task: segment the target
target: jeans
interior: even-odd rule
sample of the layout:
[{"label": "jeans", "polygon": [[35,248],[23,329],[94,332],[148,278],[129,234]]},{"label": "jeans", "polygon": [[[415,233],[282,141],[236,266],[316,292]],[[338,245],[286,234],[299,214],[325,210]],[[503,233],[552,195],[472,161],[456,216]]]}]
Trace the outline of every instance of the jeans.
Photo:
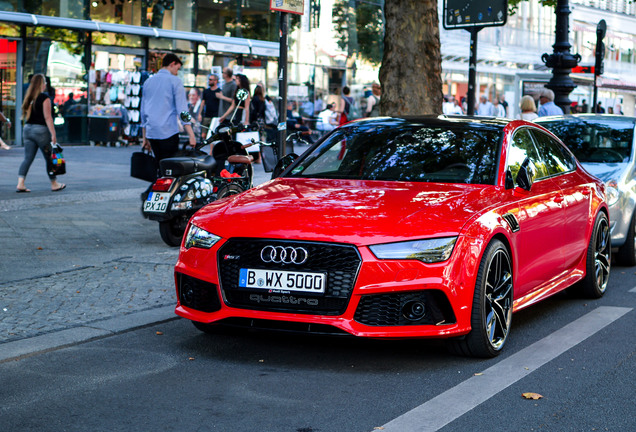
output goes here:
[{"label": "jeans", "polygon": [[47,126],[36,124],[27,124],[24,126],[23,133],[24,141],[25,157],[19,169],[19,176],[25,178],[39,148],[47,163],[45,167],[48,176],[51,181],[55,180],[57,176],[53,175],[48,175],[48,166],[49,154],[50,152],[49,147],[51,140],[51,136]]}]

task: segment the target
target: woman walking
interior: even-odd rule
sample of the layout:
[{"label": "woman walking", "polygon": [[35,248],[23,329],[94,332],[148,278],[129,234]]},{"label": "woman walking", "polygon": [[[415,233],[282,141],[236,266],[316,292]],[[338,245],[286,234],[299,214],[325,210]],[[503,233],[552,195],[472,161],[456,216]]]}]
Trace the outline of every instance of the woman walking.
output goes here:
[{"label": "woman walking", "polygon": [[[31,80],[22,105],[22,115],[27,120],[23,130],[25,154],[24,161],[20,164],[18,182],[16,192],[20,193],[31,192],[25,185],[25,178],[39,148],[45,159],[48,162],[50,150],[50,145],[57,143],[56,135],[53,120],[51,113],[51,100],[46,92],[47,84],[44,75],[40,74],[35,74]],[[64,189],[66,185],[57,181],[56,176],[49,174],[52,191],[60,191]]]},{"label": "woman walking", "polygon": [[[230,107],[228,109],[219,119],[220,123],[223,123],[227,118],[231,116],[236,106],[238,105],[238,110],[233,121],[234,124],[242,123],[245,125],[249,125],[249,109],[251,105],[250,86],[249,79],[244,74],[236,74],[234,77],[237,87],[235,94]],[[245,89],[247,92],[247,98],[241,102],[237,97],[237,94],[240,89]]]}]

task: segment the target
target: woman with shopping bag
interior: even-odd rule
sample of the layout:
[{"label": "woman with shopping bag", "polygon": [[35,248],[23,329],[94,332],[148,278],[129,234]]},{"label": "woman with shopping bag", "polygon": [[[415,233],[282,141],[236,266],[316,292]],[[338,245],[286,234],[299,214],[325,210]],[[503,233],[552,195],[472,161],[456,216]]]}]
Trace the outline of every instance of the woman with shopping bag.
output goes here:
[{"label": "woman with shopping bag", "polygon": [[19,174],[16,192],[20,193],[31,192],[25,185],[25,178],[38,150],[42,153],[46,161],[47,173],[51,183],[51,191],[56,192],[64,189],[66,185],[57,181],[55,173],[49,169],[52,148],[58,145],[51,111],[51,99],[46,92],[47,84],[43,74],[35,74],[32,78],[22,105],[22,116],[27,120],[23,130],[25,157],[19,169]]}]

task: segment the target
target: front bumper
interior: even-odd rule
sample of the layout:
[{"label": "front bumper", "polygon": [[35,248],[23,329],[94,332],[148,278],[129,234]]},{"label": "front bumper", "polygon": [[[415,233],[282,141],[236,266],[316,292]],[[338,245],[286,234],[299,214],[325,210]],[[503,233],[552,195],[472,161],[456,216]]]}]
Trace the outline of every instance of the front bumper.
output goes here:
[{"label": "front bumper", "polygon": [[[414,260],[377,260],[367,247],[356,248],[350,245],[335,245],[343,248],[348,256],[357,255],[357,262],[325,256],[317,266],[302,270],[329,271],[329,288],[322,297],[300,295],[293,292],[279,292],[240,289],[231,282],[237,279],[238,268],[247,265],[234,257],[226,242],[213,250],[207,251],[193,248],[182,252],[175,273],[178,301],[176,313],[184,318],[205,323],[241,323],[252,327],[256,321],[267,321],[282,329],[297,329],[299,324],[305,324],[308,330],[312,326],[328,327],[357,336],[377,338],[405,338],[446,337],[467,334],[470,330],[470,311],[472,303],[474,283],[469,282],[472,276],[465,266],[458,265],[456,259],[462,257],[461,248],[455,250],[451,259],[443,263],[427,264]],[[256,252],[246,251],[246,244],[252,244],[253,251],[259,251],[261,246],[257,239],[247,239],[239,245],[247,262],[255,262],[248,256]],[[332,262],[339,271],[326,270]],[[319,243],[303,242],[303,245],[325,246]]]}]

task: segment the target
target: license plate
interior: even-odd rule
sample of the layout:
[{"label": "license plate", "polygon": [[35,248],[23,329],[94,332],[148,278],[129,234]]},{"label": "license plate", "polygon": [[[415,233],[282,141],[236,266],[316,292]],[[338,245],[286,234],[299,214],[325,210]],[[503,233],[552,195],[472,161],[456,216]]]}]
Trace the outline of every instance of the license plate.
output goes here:
[{"label": "license plate", "polygon": [[290,291],[321,294],[325,292],[326,276],[324,273],[284,271],[255,269],[240,269],[239,278],[239,287],[272,290]]},{"label": "license plate", "polygon": [[166,212],[167,208],[170,198],[170,193],[166,193],[150,192],[146,201],[145,200],[143,211],[146,212],[151,212],[162,213]]}]

